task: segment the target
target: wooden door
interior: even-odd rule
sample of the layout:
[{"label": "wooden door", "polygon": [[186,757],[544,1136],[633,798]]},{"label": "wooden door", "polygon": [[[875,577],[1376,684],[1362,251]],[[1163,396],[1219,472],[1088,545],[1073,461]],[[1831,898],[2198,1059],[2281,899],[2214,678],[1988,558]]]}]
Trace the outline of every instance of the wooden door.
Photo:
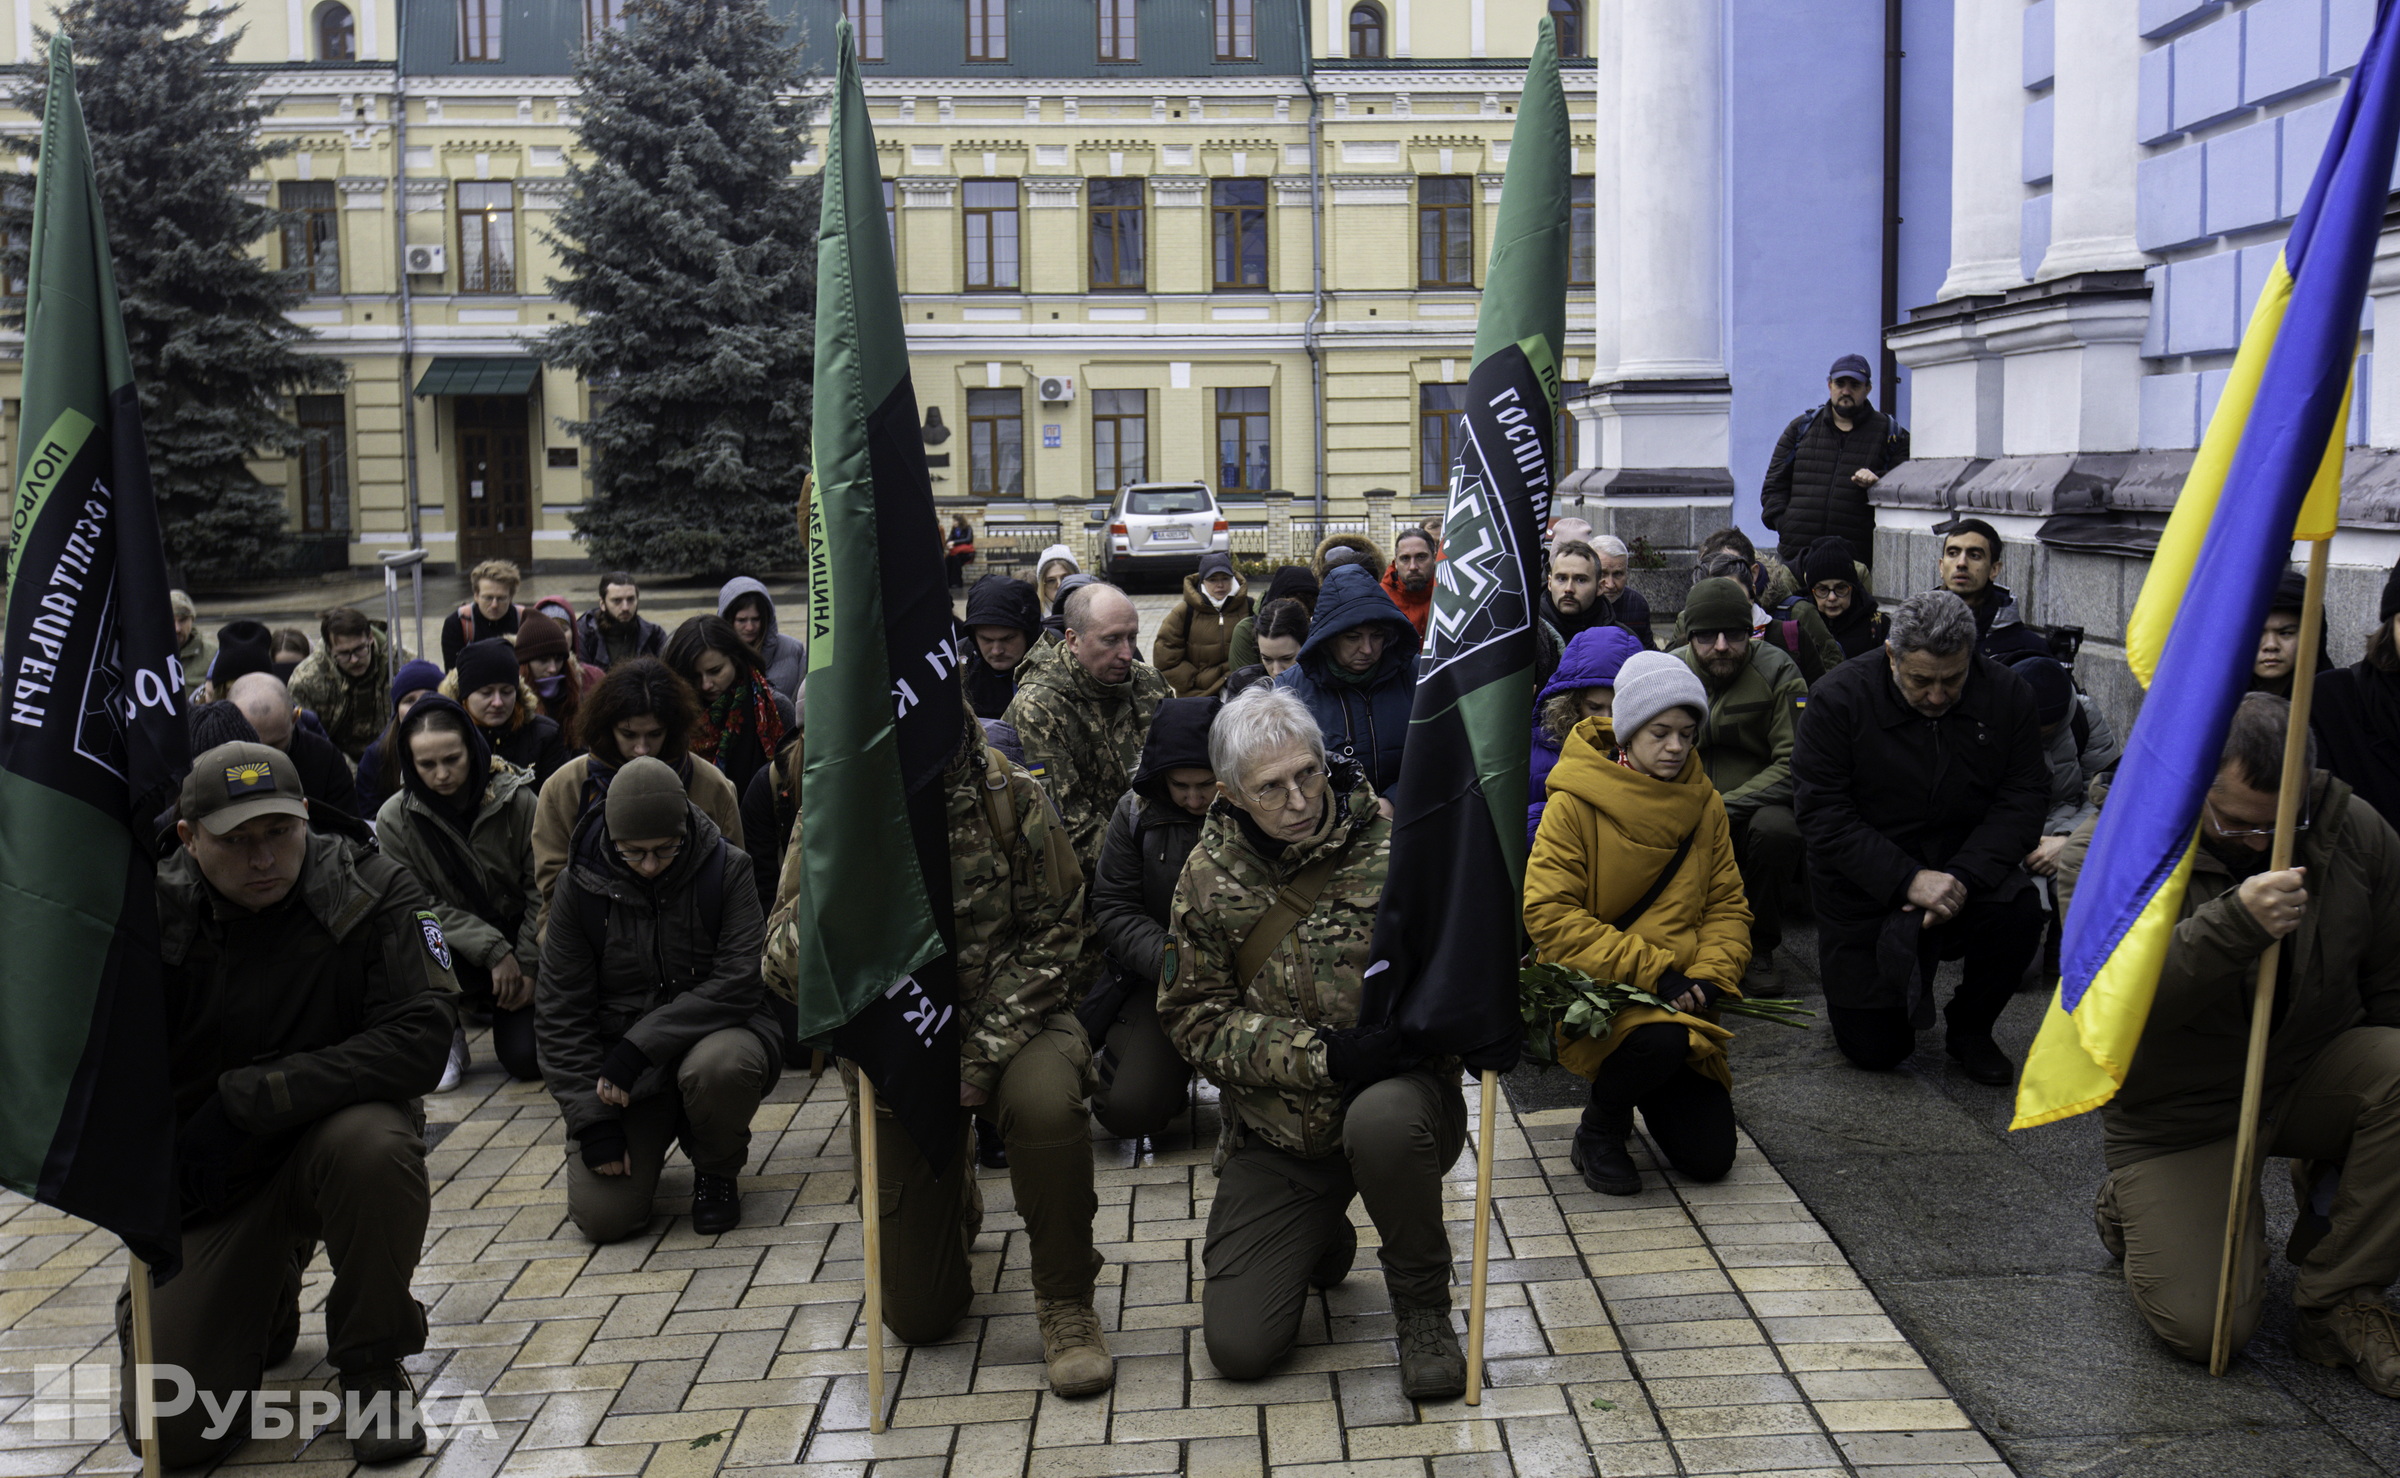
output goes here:
[{"label": "wooden door", "polygon": [[528,398],[520,396],[462,396],[455,399],[454,414],[459,473],[459,562],[466,569],[485,559],[499,558],[525,565],[531,561],[531,495]]}]

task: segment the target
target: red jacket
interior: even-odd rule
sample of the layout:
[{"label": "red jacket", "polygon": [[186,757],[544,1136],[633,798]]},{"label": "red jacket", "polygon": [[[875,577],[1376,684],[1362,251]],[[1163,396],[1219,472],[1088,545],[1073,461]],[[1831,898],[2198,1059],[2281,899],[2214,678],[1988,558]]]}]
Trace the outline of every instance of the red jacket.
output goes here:
[{"label": "red jacket", "polygon": [[1414,627],[1421,640],[1428,631],[1433,584],[1429,582],[1423,591],[1413,595],[1407,591],[1402,583],[1398,568],[1394,565],[1385,571],[1381,583],[1386,592]]}]

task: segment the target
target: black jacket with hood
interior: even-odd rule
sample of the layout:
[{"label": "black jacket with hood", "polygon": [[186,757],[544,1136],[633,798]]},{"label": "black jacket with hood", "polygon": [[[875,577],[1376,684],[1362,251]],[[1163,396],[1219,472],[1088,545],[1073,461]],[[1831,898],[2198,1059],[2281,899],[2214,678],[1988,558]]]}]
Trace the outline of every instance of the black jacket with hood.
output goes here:
[{"label": "black jacket with hood", "polygon": [[[1037,590],[1029,583],[1009,576],[989,575],[978,581],[969,591],[962,625],[968,630],[962,672],[969,704],[979,719],[1001,719],[1014,695],[1019,678],[1041,639],[1043,627]],[[986,665],[973,638],[974,627],[1000,626],[1025,632],[1029,646],[1016,668],[1003,672]]]},{"label": "black jacket with hood", "polygon": [[[1363,768],[1378,796],[1393,797],[1399,785],[1402,753],[1413,703],[1416,662],[1421,643],[1414,627],[1364,565],[1344,565],[1332,571],[1323,584],[1309,633],[1294,663],[1274,680],[1300,697],[1317,720],[1330,760],[1353,760]],[[1332,639],[1344,631],[1381,622],[1389,634],[1379,665],[1363,678],[1353,682],[1333,673]]]},{"label": "black jacket with hood", "polygon": [[780,694],[797,701],[806,675],[806,654],[803,642],[780,632],[775,602],[762,582],[747,576],[739,576],[725,583],[718,596],[718,614],[730,621],[734,606],[745,597],[758,597],[765,626],[760,651],[770,685]]},{"label": "black jacket with hood", "polygon": [[1156,983],[1166,939],[1169,907],[1187,856],[1196,843],[1205,817],[1188,812],[1172,801],[1166,774],[1177,768],[1209,769],[1208,736],[1219,704],[1214,698],[1176,698],[1162,702],[1149,730],[1131,788],[1120,798],[1106,829],[1090,899],[1090,915],[1099,941],[1117,970],[1144,983]]}]

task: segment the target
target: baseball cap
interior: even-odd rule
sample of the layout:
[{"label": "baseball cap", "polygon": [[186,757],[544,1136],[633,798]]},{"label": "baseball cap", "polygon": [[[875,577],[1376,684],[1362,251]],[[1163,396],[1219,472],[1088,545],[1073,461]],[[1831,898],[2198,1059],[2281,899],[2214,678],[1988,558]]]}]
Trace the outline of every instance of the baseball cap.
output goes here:
[{"label": "baseball cap", "polygon": [[251,742],[232,742],[216,746],[199,756],[183,781],[178,816],[220,836],[260,815],[281,814],[307,820],[305,792],[295,764],[286,754],[267,745]]},{"label": "baseball cap", "polygon": [[1855,354],[1848,354],[1837,359],[1826,374],[1829,381],[1846,377],[1857,379],[1863,383],[1872,383],[1872,372],[1865,357]]}]

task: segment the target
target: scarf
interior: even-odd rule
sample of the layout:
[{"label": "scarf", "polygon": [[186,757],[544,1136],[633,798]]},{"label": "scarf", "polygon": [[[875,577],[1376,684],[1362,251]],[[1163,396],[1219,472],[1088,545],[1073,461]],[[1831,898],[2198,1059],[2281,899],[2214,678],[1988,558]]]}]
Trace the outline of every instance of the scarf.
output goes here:
[{"label": "scarf", "polygon": [[750,679],[710,698],[705,716],[690,746],[693,752],[715,763],[725,742],[738,736],[752,735],[762,755],[770,758],[779,751],[786,729],[765,685]]}]

